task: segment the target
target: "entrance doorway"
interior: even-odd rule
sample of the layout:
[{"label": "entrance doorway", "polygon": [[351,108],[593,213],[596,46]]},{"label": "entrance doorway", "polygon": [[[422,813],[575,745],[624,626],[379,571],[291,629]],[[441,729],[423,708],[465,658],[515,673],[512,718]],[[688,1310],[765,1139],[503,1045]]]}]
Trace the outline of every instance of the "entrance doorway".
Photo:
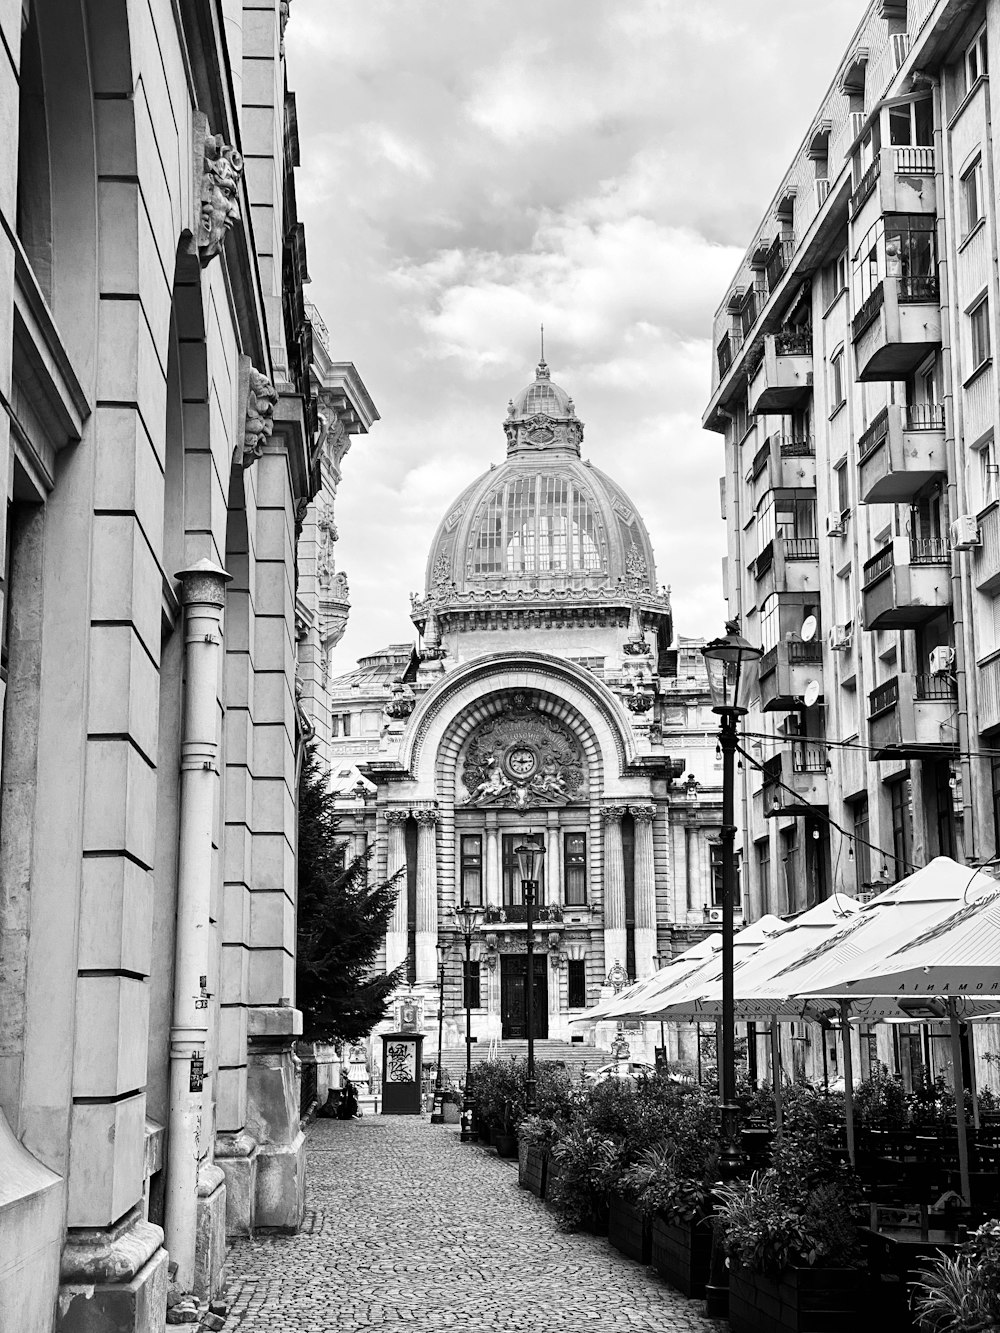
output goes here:
[{"label": "entrance doorway", "polygon": [[[501,980],[501,1010],[502,1038],[507,1039],[527,1039],[526,997],[527,955],[504,955],[500,955]],[[536,1040],[548,1037],[547,959],[544,955],[534,954],[533,1035]]]}]

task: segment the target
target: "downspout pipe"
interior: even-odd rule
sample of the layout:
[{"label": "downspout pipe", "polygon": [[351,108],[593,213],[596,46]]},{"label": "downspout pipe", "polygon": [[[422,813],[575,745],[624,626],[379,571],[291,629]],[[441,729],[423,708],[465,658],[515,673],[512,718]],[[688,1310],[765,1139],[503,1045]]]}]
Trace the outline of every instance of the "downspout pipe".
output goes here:
[{"label": "downspout pipe", "polygon": [[[954,259],[954,228],[950,225],[951,201],[947,184],[951,176],[950,142],[943,128],[943,94],[939,80],[933,83],[938,267],[942,336],[942,387],[945,411],[945,442],[948,476],[948,521],[968,512],[964,459],[959,456],[958,441],[964,438],[962,394],[955,384],[952,351],[958,340],[957,315],[950,291],[950,280]],[[957,720],[959,761],[962,784],[962,852],[967,862],[977,857],[977,846],[972,763],[970,753],[970,713],[978,719],[978,683],[975,672],[973,629],[971,621],[972,593],[967,554],[950,547],[950,568],[955,656],[955,674],[958,698]]]},{"label": "downspout pipe", "polygon": [[180,772],[180,802],[173,1015],[170,1032],[169,1099],[165,1200],[165,1235],[171,1260],[177,1264],[176,1282],[185,1291],[194,1287],[199,1163],[202,1121],[204,1068],[208,1031],[209,918],[213,864],[213,824],[219,777],[219,729],[218,686],[221,664],[223,611],[229,574],[215,563],[203,560],[178,573],[185,619],[184,661],[185,675]]}]

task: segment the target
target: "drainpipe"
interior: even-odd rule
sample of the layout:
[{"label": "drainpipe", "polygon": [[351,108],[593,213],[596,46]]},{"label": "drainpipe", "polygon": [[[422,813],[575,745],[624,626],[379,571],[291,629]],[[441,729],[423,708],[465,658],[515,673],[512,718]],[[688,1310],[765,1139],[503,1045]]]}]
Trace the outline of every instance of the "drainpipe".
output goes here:
[{"label": "drainpipe", "polygon": [[213,818],[218,789],[218,688],[222,647],[222,616],[229,573],[205,559],[178,573],[185,616],[185,675],[180,774],[180,802],[173,1015],[170,1033],[170,1084],[165,1199],[166,1246],[177,1267],[176,1282],[186,1292],[194,1286],[198,1182],[205,1054],[208,1032],[209,909],[213,867]]},{"label": "drainpipe", "polygon": [[[946,181],[950,178],[950,144],[943,130],[943,96],[939,80],[933,82],[937,224],[936,235],[939,259],[939,295],[942,317],[942,383],[945,411],[945,440],[948,474],[948,522],[967,511],[964,461],[959,458],[957,439],[964,439],[962,399],[953,382],[952,347],[958,344],[957,314],[950,296],[950,275],[954,254],[953,229],[949,226],[951,203]],[[978,719],[978,682],[976,678],[973,633],[971,620],[972,594],[968,558],[952,547],[950,552],[956,683],[958,696],[957,714],[959,757],[962,785],[962,851],[967,861],[976,857],[976,843],[969,719],[970,713]]]}]

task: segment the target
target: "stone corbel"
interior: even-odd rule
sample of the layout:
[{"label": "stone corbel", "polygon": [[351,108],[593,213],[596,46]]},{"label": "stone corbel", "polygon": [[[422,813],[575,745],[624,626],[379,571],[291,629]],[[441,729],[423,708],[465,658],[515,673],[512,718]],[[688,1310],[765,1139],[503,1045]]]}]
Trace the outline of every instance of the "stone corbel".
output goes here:
[{"label": "stone corbel", "polygon": [[212,135],[206,115],[196,111],[193,120],[193,202],[194,214],[190,231],[192,236],[191,251],[205,268],[223,250],[227,234],[237,222],[241,220],[238,196],[244,169],[244,158],[236,149],[225,143],[221,135]]},{"label": "stone corbel", "polygon": [[240,357],[239,368],[239,403],[237,420],[242,424],[242,440],[236,447],[233,461],[246,469],[260,457],[264,447],[271,438],[274,425],[274,413],[278,400],[278,395],[272,383],[260,372],[253,367],[248,357]]}]

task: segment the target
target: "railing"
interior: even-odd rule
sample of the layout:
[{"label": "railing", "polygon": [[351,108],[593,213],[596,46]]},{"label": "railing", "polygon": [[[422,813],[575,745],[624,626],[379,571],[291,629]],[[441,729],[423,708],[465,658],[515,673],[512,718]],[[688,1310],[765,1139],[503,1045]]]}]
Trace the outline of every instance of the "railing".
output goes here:
[{"label": "railing", "polygon": [[771,567],[773,563],[774,549],[773,542],[769,541],[757,557],[754,566],[754,575],[756,580],[760,580],[763,576]]},{"label": "railing", "polygon": [[765,274],[769,290],[773,290],[788,267],[794,254],[795,244],[794,236],[777,236],[769,249],[765,262]]},{"label": "railing", "polygon": [[854,316],[852,322],[852,338],[856,341],[878,315],[879,310],[883,307],[885,298],[884,286],[881,282],[865,301]]},{"label": "railing", "polygon": [[760,678],[764,678],[776,669],[778,658],[778,648],[774,647],[762,655],[759,664],[758,673]]},{"label": "railing", "polygon": [[[527,906],[523,904],[506,904],[501,907],[492,906],[485,909],[484,924],[518,924],[527,922]],[[532,916],[533,922],[559,922],[563,920],[562,910],[559,906],[542,904],[534,906]]]},{"label": "railing", "polygon": [[863,463],[875,450],[888,435],[888,409],[884,408],[877,414],[868,427],[858,439],[859,463]]},{"label": "railing", "polygon": [[899,699],[899,682],[898,677],[894,677],[869,692],[869,717],[873,717],[897,706]]},{"label": "railing", "polygon": [[811,328],[785,328],[777,333],[774,340],[775,352],[778,356],[793,355],[811,356],[813,351],[813,341]]},{"label": "railing", "polygon": [[811,457],[815,455],[815,444],[813,436],[798,437],[782,436],[780,446],[780,457]]},{"label": "railing", "polygon": [[739,311],[739,318],[744,340],[760,315],[766,303],[767,297],[766,293],[756,288],[751,288],[744,299]]},{"label": "railing", "polygon": [[936,303],[939,299],[939,285],[936,275],[903,275],[898,277],[898,299],[900,303]]},{"label": "railing", "polygon": [[817,209],[821,209],[829,195],[830,189],[830,182],[828,178],[816,178],[814,182]]},{"label": "railing", "polygon": [[788,660],[790,664],[818,663],[822,661],[822,646],[818,640],[807,641],[791,640],[787,642]]},{"label": "railing", "polygon": [[717,346],[717,354],[720,378],[725,376],[731,367],[735,350],[731,333],[726,333]]},{"label": "railing", "polygon": [[792,768],[794,773],[813,772],[826,772],[828,761],[827,745],[822,742],[798,742],[792,745]]},{"label": "railing", "polygon": [[932,403],[906,404],[903,416],[904,429],[908,431],[935,430],[943,430],[945,426],[945,410],[943,404]]},{"label": "railing", "polygon": [[913,146],[894,147],[894,168],[895,174],[917,174],[922,175],[933,174],[935,165],[933,147]]},{"label": "railing", "polygon": [[910,35],[906,32],[897,33],[891,34],[891,39],[894,64],[897,71],[900,69],[905,60],[910,48]]},{"label": "railing", "polygon": [[867,588],[892,571],[894,562],[893,547],[889,543],[863,565],[863,587]]},{"label": "railing", "polygon": [[880,174],[881,160],[879,156],[875,156],[872,162],[861,177],[850,197],[850,209],[853,216],[859,209],[874,189]]},{"label": "railing", "polygon": [[950,564],[950,548],[948,540],[944,538],[922,538],[911,536],[910,541],[910,564]]},{"label": "railing", "polygon": [[946,675],[934,673],[917,673],[915,677],[915,686],[914,695],[915,699],[923,701],[930,700],[949,700],[955,698],[957,694],[957,684],[952,678]]},{"label": "railing", "polygon": [[819,553],[819,543],[817,538],[786,538],[782,540],[783,549],[786,560],[818,559]]}]

